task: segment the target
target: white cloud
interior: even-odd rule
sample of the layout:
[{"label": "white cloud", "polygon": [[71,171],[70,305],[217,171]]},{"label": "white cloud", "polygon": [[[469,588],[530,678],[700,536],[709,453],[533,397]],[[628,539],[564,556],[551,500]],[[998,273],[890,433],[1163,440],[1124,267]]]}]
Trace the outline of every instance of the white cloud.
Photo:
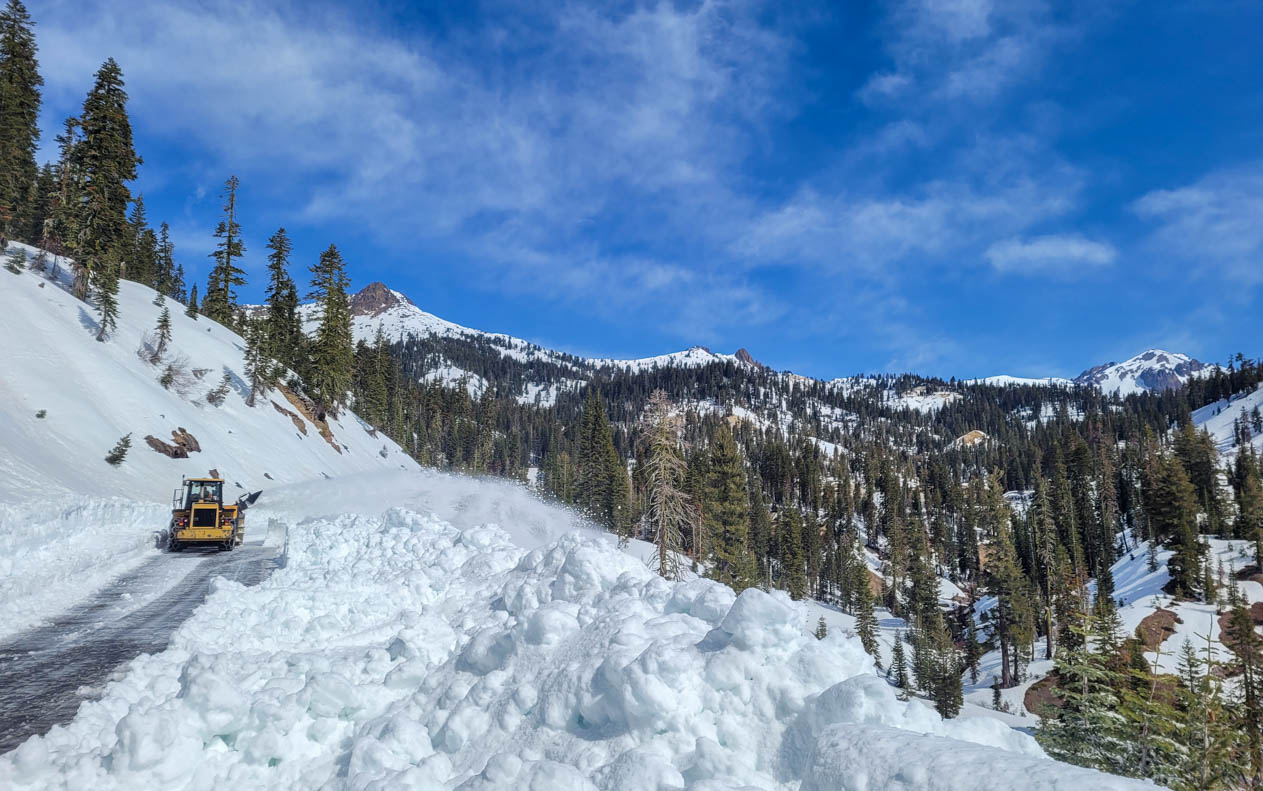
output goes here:
[{"label": "white cloud", "polygon": [[1052,273],[1066,275],[1073,275],[1112,265],[1117,257],[1117,251],[1112,245],[1088,239],[1078,234],[1063,234],[1038,236],[1025,239],[1016,237],[990,244],[984,255],[995,270],[1004,273],[1035,274]]},{"label": "white cloud", "polygon": [[1191,262],[1200,274],[1223,276],[1230,280],[1251,285],[1263,284],[1263,163],[1254,163],[1241,167],[1212,173],[1190,185],[1177,188],[1151,191],[1133,203],[1131,208],[1138,216],[1156,224],[1148,243],[1155,253]]}]

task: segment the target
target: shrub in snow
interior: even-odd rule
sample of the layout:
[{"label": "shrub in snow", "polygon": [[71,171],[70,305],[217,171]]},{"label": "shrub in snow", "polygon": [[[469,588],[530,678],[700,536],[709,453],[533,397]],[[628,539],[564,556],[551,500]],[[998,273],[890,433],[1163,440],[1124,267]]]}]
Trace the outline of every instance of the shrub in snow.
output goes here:
[{"label": "shrub in snow", "polygon": [[122,437],[121,437],[105,458],[106,462],[113,466],[117,466],[123,462],[131,445],[130,432]]},{"label": "shrub in snow", "polygon": [[20,248],[15,248],[6,256],[4,267],[13,274],[21,274],[25,267],[26,263],[26,253]]},{"label": "shrub in snow", "polygon": [[228,371],[225,370],[218,386],[207,394],[206,398],[209,403],[216,407],[221,406],[225,400],[231,384],[231,377]]},{"label": "shrub in snow", "polygon": [[45,419],[47,412],[43,409],[37,411],[35,415],[37,419]]}]

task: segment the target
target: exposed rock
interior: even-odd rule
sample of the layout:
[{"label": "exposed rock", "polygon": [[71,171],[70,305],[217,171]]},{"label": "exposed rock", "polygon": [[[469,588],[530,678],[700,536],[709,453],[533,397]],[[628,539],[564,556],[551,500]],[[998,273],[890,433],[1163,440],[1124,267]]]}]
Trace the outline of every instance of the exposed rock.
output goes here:
[{"label": "exposed rock", "polygon": [[1137,637],[1145,646],[1147,651],[1155,651],[1166,639],[1175,634],[1174,625],[1182,622],[1174,611],[1160,608],[1144,618],[1137,626],[1135,631]]},{"label": "exposed rock", "polygon": [[744,363],[766,370],[767,367],[752,357],[749,351],[743,347],[737,350],[735,354],[736,359]]},{"label": "exposed rock", "polygon": [[1170,353],[1161,350],[1151,349],[1122,363],[1111,362],[1090,368],[1074,378],[1073,383],[1083,385],[1099,385],[1112,377],[1116,380],[1130,378],[1140,387],[1146,390],[1154,391],[1179,388],[1190,376],[1212,366],[1189,357]]},{"label": "exposed rock", "polygon": [[990,438],[987,434],[979,430],[972,430],[952,441],[950,447],[974,447]]},{"label": "exposed rock", "polygon": [[200,445],[195,437],[188,432],[184,427],[179,427],[171,432],[175,444],[185,449],[188,453],[199,452],[201,451]]},{"label": "exposed rock", "polygon": [[151,435],[147,435],[144,439],[150,448],[170,458],[188,458],[188,452],[182,447],[178,445],[171,445]]},{"label": "exposed rock", "polygon": [[145,441],[151,449],[171,458],[188,458],[190,453],[201,452],[200,445],[194,436],[181,426],[177,429],[172,431],[172,443],[169,444],[151,435],[145,437]]},{"label": "exposed rock", "polygon": [[1049,709],[1059,710],[1063,705],[1063,701],[1057,691],[1058,675],[1054,669],[1048,676],[1033,683],[1027,690],[1024,696],[1023,705],[1027,711],[1038,716]]},{"label": "exposed rock", "polygon": [[406,296],[393,291],[380,282],[373,282],[366,286],[349,299],[352,315],[375,317],[395,306],[403,303],[414,304]]},{"label": "exposed rock", "polygon": [[335,439],[327,422],[324,414],[317,414],[315,405],[307,399],[303,398],[284,385],[278,385],[278,389],[290,403],[296,409],[309,421],[316,426],[320,434],[331,447],[341,455],[343,451]]},{"label": "exposed rock", "polygon": [[298,414],[279,405],[273,400],[271,402],[277,412],[289,417],[299,431],[305,436],[307,433],[306,423]]}]

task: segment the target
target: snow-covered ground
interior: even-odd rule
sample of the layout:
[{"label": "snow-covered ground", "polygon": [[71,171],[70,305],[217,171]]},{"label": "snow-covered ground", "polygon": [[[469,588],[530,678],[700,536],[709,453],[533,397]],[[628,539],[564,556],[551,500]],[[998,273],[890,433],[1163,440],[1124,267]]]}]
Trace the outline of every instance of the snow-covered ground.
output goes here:
[{"label": "snow-covered ground", "polygon": [[[66,262],[62,260],[55,281],[50,273],[0,271],[0,393],[0,533],[6,540],[0,563],[0,637],[31,626],[154,555],[169,519],[171,495],[183,476],[205,475],[213,469],[226,479],[226,494],[232,497],[285,483],[335,477],[366,470],[416,471],[420,468],[397,445],[346,411],[328,426],[336,448],[277,391],[259,399],[253,408],[246,406],[242,340],[238,335],[204,318],[190,320],[175,301],[164,301],[171,313],[172,343],[161,364],[155,365],[137,355],[144,341],[151,336],[162,308],[152,304],[153,290],[127,281],[120,283],[118,329],[104,344],[95,340],[97,311],[65,290]],[[175,460],[152,450],[143,439],[149,434],[170,444],[178,428],[194,436],[201,450]],[[131,434],[131,448],[122,464],[114,468],[103,460],[112,447],[125,434]],[[232,383],[224,403],[216,408],[205,399],[227,371]],[[159,381],[167,364],[180,361],[187,372],[168,390]],[[9,249],[24,249],[33,258],[35,249],[10,242]],[[247,532],[256,530],[248,516]]]},{"label": "snow-covered ground", "polygon": [[1221,454],[1231,457],[1237,453],[1236,437],[1233,432],[1234,421],[1244,420],[1252,425],[1252,444],[1256,452],[1263,452],[1263,432],[1253,431],[1252,417],[1255,410],[1263,410],[1263,385],[1258,385],[1250,392],[1239,394],[1231,399],[1222,399],[1192,412],[1192,418],[1194,425],[1209,432]]},{"label": "snow-covered ground", "polygon": [[[1008,788],[1019,771],[1028,788],[1141,788],[1141,784],[1047,761],[1032,738],[987,717],[943,721],[921,701],[900,702],[853,638],[837,632],[818,642],[803,625],[812,620],[806,606],[752,589],[735,598],[730,589],[707,580],[667,583],[609,539],[508,483],[464,478],[364,474],[348,481],[299,484],[264,493],[257,511],[270,522],[286,519],[284,566],[255,588],[222,580],[206,603],[177,631],[167,652],[139,657],[69,724],[0,757],[0,786],[85,788],[535,788],[539,789],[914,788]],[[440,516],[392,506],[401,501],[438,511]],[[320,515],[335,503],[344,511]]]},{"label": "snow-covered ground", "polygon": [[[227,480],[226,493],[234,495],[275,485],[371,469],[417,469],[417,465],[398,446],[347,411],[330,424],[333,445],[276,390],[259,399],[253,408],[245,406],[244,343],[238,335],[207,319],[190,320],[176,301],[164,301],[171,313],[172,343],[162,362],[155,366],[137,355],[143,341],[152,336],[161,308],[152,304],[154,291],[128,280],[120,283],[118,329],[105,344],[95,341],[98,314],[92,305],[78,300],[56,283],[31,270],[17,276],[0,270],[0,337],[6,338],[0,356],[0,503],[40,501],[67,496],[119,496],[166,504],[184,475],[204,475],[213,468]],[[202,448],[185,459],[169,459],[146,446],[147,435],[171,444],[173,430],[186,429]],[[102,460],[121,436],[131,433],[131,450],[122,465],[112,468]],[[223,406],[214,407],[205,398],[227,372],[232,385]],[[169,390],[158,383],[168,364],[182,365],[186,371]],[[9,249],[20,247],[34,255],[33,249],[11,242]]]}]

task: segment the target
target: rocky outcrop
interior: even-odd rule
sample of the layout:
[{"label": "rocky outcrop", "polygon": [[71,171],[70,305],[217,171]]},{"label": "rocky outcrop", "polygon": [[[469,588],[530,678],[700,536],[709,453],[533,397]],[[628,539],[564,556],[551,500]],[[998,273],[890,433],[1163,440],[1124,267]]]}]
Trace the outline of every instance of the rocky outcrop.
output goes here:
[{"label": "rocky outcrop", "polygon": [[349,299],[352,315],[374,317],[379,315],[399,304],[413,304],[407,297],[393,291],[380,282],[373,282],[366,286]]},{"label": "rocky outcrop", "polygon": [[281,406],[273,400],[271,402],[274,408],[279,413],[288,416],[302,435],[306,436],[307,430],[305,421],[296,413]]},{"label": "rocky outcrop", "polygon": [[151,435],[145,437],[145,441],[151,449],[171,458],[188,458],[190,453],[201,452],[200,445],[194,436],[181,426],[172,431],[172,442],[168,443]]},{"label": "rocky outcrop", "polygon": [[739,361],[753,366],[763,370],[767,370],[767,367],[755,359],[745,347],[738,349],[734,356]]}]

